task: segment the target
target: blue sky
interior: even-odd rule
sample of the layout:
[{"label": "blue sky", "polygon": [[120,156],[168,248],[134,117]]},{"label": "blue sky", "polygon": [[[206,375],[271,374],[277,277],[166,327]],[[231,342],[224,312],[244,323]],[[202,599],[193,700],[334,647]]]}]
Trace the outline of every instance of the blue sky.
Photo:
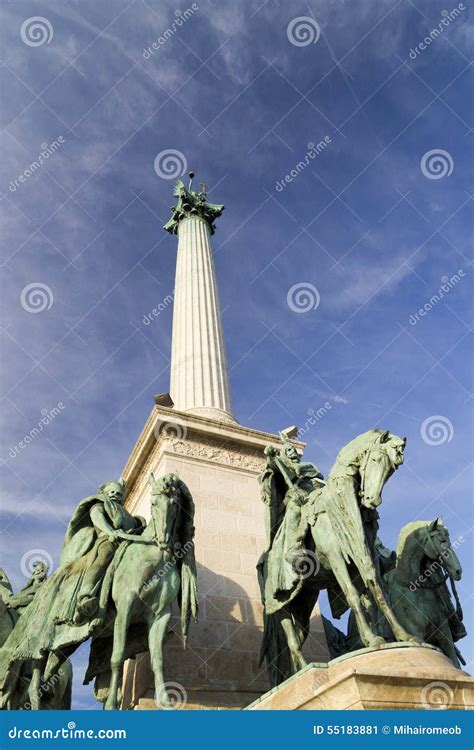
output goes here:
[{"label": "blue sky", "polygon": [[[57,565],[66,523],[76,503],[107,479],[118,476],[152,406],[154,394],[168,390],[172,307],[168,306],[146,326],[142,320],[173,290],[176,240],[161,230],[172,203],[172,175],[190,168],[210,186],[210,199],[227,206],[213,239],[235,414],[240,423],[272,432],[294,423],[303,428],[313,413],[320,415],[305,433],[306,455],[327,473],[339,449],[356,434],[377,426],[408,437],[405,465],[386,487],[381,514],[381,537],[393,547],[402,524],[442,514],[454,540],[462,537],[458,550],[465,572],[459,587],[469,629],[472,611],[468,581],[472,578],[471,425],[471,287],[469,249],[472,237],[472,113],[468,42],[473,33],[471,3],[447,5],[443,0],[356,0],[352,2],[205,1],[178,7],[172,2],[79,1],[75,2],[3,2],[1,135],[3,150],[1,183],[3,320],[2,337],[2,563],[17,588],[22,585],[31,550],[44,549]],[[18,445],[54,407],[58,413],[25,448]],[[154,169],[157,153],[180,152],[168,162],[169,174]],[[91,706],[90,691],[77,691],[76,707]],[[472,668],[472,639],[460,645]],[[312,159],[309,146],[325,140],[327,145]],[[25,172],[46,148],[49,154],[37,168]],[[85,656],[84,648],[75,659],[79,679]],[[432,30],[443,28],[424,48],[419,46]],[[302,284],[303,298],[292,287]]]}]

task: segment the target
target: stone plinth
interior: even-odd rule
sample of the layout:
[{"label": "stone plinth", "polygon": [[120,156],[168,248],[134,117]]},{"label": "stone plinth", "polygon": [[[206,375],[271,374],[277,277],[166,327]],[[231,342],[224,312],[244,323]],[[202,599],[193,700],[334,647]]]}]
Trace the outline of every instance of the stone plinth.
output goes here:
[{"label": "stone plinth", "polygon": [[[271,434],[161,406],[155,406],[123,473],[130,491],[126,503],[128,511],[148,518],[150,494],[148,477],[151,470],[156,476],[175,471],[189,487],[195,502],[195,549],[198,571],[199,603],[199,623],[191,626],[187,649],[183,652],[176,620],[172,622],[173,631],[165,645],[165,681],[181,685],[187,696],[181,708],[243,708],[269,688],[265,667],[258,667],[262,630],[262,609],[256,571],[257,560],[265,547],[264,510],[257,477],[264,467],[263,448],[268,444],[280,445],[279,438]],[[153,709],[153,683],[148,657],[144,655],[127,666],[124,688],[124,706]],[[305,655],[308,660],[328,661],[328,650],[319,611],[315,610]]]},{"label": "stone plinth", "polygon": [[363,649],[331,661],[326,665],[312,664],[248,706],[246,710],[355,710],[378,709],[449,709],[472,710],[474,706],[474,679],[465,672],[455,668],[449,659],[437,649],[429,647],[414,647],[409,644],[390,644],[378,650]]}]

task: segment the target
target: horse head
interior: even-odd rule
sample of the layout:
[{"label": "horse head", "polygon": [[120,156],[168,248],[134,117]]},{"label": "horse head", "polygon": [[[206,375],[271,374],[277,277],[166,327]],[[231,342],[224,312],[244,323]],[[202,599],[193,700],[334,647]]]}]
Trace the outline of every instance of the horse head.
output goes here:
[{"label": "horse head", "polygon": [[382,501],[381,492],[387,480],[404,460],[404,450],[406,443],[406,438],[401,438],[386,431],[376,431],[376,439],[368,446],[360,468],[361,479],[360,494],[362,505],[368,508],[376,508]]},{"label": "horse head", "polygon": [[424,525],[421,529],[420,540],[426,555],[429,559],[437,563],[445,570],[448,575],[456,581],[461,580],[462,570],[461,564],[452,546],[447,527],[443,524],[442,519],[438,517],[433,521]]},{"label": "horse head", "polygon": [[151,509],[151,522],[153,529],[155,541],[160,549],[164,551],[173,552],[174,544],[175,543],[174,534],[175,525],[180,511],[180,499],[179,478],[174,474],[167,474],[157,480],[151,473],[149,481],[152,488]]}]

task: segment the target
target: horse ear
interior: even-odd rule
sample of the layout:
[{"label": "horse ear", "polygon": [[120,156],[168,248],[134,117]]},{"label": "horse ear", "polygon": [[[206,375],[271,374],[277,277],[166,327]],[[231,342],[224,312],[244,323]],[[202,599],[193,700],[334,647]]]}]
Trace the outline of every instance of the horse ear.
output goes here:
[{"label": "horse ear", "polygon": [[121,485],[122,489],[126,489],[125,488],[126,483],[124,478],[122,477],[120,477],[119,481],[118,479],[118,484]]},{"label": "horse ear", "polygon": [[388,432],[390,431],[383,431],[380,436],[380,443],[384,443],[388,441],[390,433]]},{"label": "horse ear", "polygon": [[403,447],[405,447],[407,442],[407,438],[405,437],[402,438]]},{"label": "horse ear", "polygon": [[439,517],[438,517],[429,524],[429,531],[435,531],[437,528],[439,521]]}]

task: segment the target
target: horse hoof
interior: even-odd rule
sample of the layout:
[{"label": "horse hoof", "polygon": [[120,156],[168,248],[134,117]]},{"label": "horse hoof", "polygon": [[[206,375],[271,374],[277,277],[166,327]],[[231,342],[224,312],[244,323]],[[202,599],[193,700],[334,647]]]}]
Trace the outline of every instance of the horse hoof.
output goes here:
[{"label": "horse hoof", "polygon": [[381,636],[377,636],[371,641],[370,646],[372,648],[378,648],[383,646],[386,644],[386,640],[382,637]]}]

